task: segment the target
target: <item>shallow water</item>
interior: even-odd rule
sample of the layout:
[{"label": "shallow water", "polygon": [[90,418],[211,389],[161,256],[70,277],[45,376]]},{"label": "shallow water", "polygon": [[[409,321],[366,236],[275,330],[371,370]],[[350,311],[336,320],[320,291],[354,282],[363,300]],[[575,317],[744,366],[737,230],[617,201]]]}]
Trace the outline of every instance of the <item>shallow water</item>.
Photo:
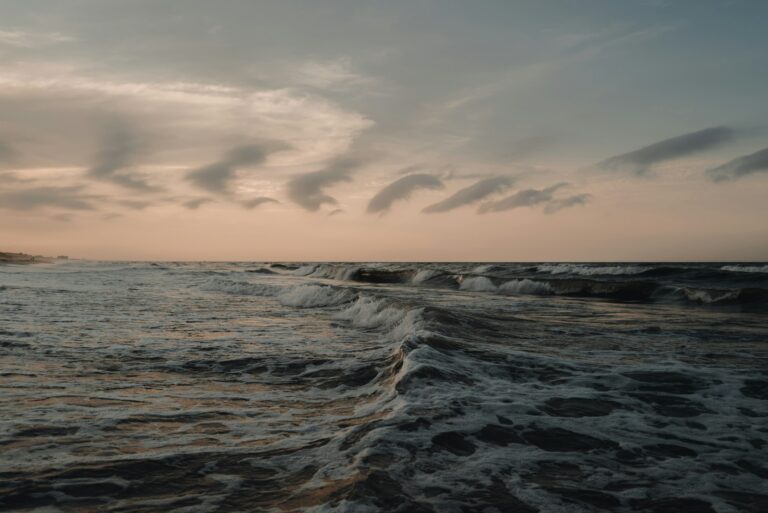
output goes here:
[{"label": "shallow water", "polygon": [[768,267],[764,264],[268,264],[247,263],[107,263],[74,261],[52,264],[0,267],[0,511],[326,511],[553,512],[608,511],[701,512],[768,511]]}]

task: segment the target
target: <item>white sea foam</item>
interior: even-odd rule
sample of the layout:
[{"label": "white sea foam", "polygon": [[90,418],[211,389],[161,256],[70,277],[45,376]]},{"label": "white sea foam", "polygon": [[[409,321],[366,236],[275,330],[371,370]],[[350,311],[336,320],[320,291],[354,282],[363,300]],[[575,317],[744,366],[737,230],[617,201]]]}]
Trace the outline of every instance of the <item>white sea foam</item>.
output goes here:
[{"label": "white sea foam", "polygon": [[650,270],[651,267],[630,265],[598,265],[576,264],[545,264],[537,266],[538,272],[546,272],[552,274],[566,274],[589,275],[629,275],[638,274]]},{"label": "white sea foam", "polygon": [[381,329],[388,330],[390,338],[400,340],[420,335],[425,335],[427,332],[424,326],[422,308],[407,308],[394,305],[383,299],[367,296],[361,296],[352,304],[337,314],[335,318],[348,321],[357,328],[372,329]]},{"label": "white sea foam", "polygon": [[356,266],[325,264],[304,265],[293,272],[294,275],[341,280],[347,280],[360,268]]},{"label": "white sea foam", "polygon": [[330,286],[313,284],[306,284],[289,288],[281,292],[277,297],[281,304],[288,306],[307,308],[334,306],[339,305],[352,300],[354,296],[352,292]]},{"label": "white sea foam", "polygon": [[359,267],[336,266],[328,270],[325,277],[331,278],[337,280],[349,280],[355,272],[359,270]]},{"label": "white sea foam", "polygon": [[667,286],[659,289],[654,295],[658,299],[688,300],[695,303],[708,304],[718,303],[735,299],[738,297],[738,290],[732,290],[701,289],[684,287]]},{"label": "white sea foam", "polygon": [[354,327],[367,328],[393,327],[404,318],[407,311],[388,304],[383,300],[367,296],[360,296],[352,305],[337,314],[336,318],[350,321]]},{"label": "white sea foam", "polygon": [[736,291],[720,291],[716,290],[694,289],[684,288],[682,290],[688,300],[701,303],[710,304],[724,301],[736,298]]},{"label": "white sea foam", "polygon": [[465,278],[461,281],[460,288],[462,290],[480,292],[492,292],[497,290],[497,288],[489,278],[481,276],[471,277]]},{"label": "white sea foam", "polygon": [[424,269],[418,271],[413,277],[411,281],[415,284],[422,283],[432,278],[441,274],[441,272],[433,269]]},{"label": "white sea foam", "polygon": [[727,265],[720,268],[721,270],[733,272],[758,273],[768,273],[768,264],[764,265],[759,265],[755,266],[745,265]]},{"label": "white sea foam", "polygon": [[528,279],[522,279],[518,280],[511,280],[506,282],[499,286],[499,292],[510,294],[533,294],[542,295],[551,294],[553,291],[549,284],[543,282],[539,282]]}]

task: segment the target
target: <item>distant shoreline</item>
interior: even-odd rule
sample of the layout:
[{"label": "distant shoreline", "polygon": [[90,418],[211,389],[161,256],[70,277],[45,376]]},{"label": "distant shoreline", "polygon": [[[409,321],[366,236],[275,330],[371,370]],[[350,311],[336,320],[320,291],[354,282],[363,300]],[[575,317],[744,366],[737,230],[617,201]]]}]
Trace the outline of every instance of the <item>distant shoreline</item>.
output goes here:
[{"label": "distant shoreline", "polygon": [[[0,265],[5,264],[24,264],[47,263],[51,263],[58,258],[38,255],[31,255],[23,253],[0,252]],[[60,259],[66,259],[66,257],[57,257]]]}]

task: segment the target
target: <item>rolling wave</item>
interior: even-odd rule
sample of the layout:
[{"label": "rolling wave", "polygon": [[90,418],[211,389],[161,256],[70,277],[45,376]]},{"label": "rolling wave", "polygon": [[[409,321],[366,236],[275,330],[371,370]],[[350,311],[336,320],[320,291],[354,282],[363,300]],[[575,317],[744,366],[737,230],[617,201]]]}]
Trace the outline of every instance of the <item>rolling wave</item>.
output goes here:
[{"label": "rolling wave", "polygon": [[[767,300],[761,287],[717,289],[708,282],[678,283],[644,273],[545,275],[528,265],[415,264],[270,264],[273,273],[244,273],[254,265],[233,266],[228,270],[159,271],[149,279],[134,271],[117,279],[98,272],[93,294],[62,298],[25,287],[0,296],[10,327],[0,333],[0,363],[14,381],[14,415],[2,416],[2,447],[10,466],[0,484],[0,510],[149,511],[159,509],[202,512],[255,510],[408,512],[473,511],[739,511],[762,487],[765,469],[759,454],[766,442],[759,419],[765,416],[766,381],[759,363],[765,331],[761,313],[695,308],[659,308],[645,303],[664,302],[697,305],[737,305]],[[58,321],[80,311],[72,329]]]}]

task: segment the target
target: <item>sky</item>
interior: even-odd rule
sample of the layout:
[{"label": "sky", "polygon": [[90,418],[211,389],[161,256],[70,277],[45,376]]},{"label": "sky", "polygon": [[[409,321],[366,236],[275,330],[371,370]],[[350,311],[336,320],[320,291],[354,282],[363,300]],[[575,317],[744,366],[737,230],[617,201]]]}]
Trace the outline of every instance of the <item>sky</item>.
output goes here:
[{"label": "sky", "polygon": [[761,0],[384,0],[130,0],[0,0],[0,250],[96,259],[138,260],[375,261],[760,261],[768,258],[768,2]]}]

